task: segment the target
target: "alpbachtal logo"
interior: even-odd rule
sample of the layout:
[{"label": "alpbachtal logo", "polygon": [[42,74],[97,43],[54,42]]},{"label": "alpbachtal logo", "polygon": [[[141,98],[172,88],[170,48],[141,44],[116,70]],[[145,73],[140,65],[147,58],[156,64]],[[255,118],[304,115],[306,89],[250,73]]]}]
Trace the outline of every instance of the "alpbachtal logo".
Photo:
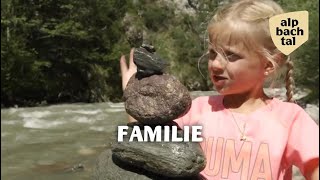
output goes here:
[{"label": "alpbachtal logo", "polygon": [[288,55],[308,40],[309,32],[308,27],[309,29],[309,24],[308,11],[296,11],[298,12],[294,12],[286,13],[274,16],[269,19],[269,25],[271,37],[275,45],[280,51],[286,55]]}]

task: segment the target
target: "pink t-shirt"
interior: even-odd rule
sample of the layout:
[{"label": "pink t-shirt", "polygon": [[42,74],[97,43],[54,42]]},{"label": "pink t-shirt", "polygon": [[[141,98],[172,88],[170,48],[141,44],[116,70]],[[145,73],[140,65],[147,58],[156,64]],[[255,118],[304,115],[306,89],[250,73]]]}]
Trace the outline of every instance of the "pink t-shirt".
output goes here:
[{"label": "pink t-shirt", "polygon": [[[174,121],[182,128],[184,126],[203,125],[202,133],[203,141],[201,145],[207,159],[206,168],[200,173],[208,179],[239,179],[243,180],[260,179],[271,180],[286,179],[292,179],[292,165],[298,166],[304,175],[305,171],[305,166],[307,162],[319,158],[319,127],[300,106],[293,103],[283,102],[278,99],[274,98],[266,105],[249,114],[244,114],[231,112],[223,107],[223,96],[208,96],[196,98],[192,103],[190,111],[186,115]],[[244,133],[247,136],[246,141],[240,141],[241,133],[246,122],[246,127]]]}]

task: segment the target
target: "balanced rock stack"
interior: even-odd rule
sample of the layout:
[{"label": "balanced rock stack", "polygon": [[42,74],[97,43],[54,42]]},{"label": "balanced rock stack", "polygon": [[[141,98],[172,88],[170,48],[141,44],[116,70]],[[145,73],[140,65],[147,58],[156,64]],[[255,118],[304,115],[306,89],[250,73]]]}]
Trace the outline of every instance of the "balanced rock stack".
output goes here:
[{"label": "balanced rock stack", "polygon": [[175,119],[187,112],[191,105],[191,98],[187,89],[172,75],[162,73],[168,64],[156,54],[154,48],[147,46],[142,46],[144,47],[135,49],[134,54],[134,62],[137,66],[137,73],[130,79],[124,92],[125,108],[128,114],[129,114],[139,122],[148,125],[162,125]]},{"label": "balanced rock stack", "polygon": [[[187,113],[191,105],[192,100],[188,91],[174,76],[164,73],[164,69],[168,64],[157,55],[154,48],[150,46],[143,46],[134,50],[134,62],[137,66],[137,72],[129,81],[124,93],[125,108],[128,114],[135,118],[138,122],[128,124],[129,128],[127,135],[124,137],[123,142],[117,142],[112,145],[112,154],[113,162],[123,169],[129,169],[134,173],[142,174],[146,175],[152,179],[197,179],[199,172],[205,168],[206,161],[199,143],[193,142],[139,142],[136,140],[129,142],[130,135],[134,126],[138,126],[141,130],[141,134],[144,134],[144,127],[147,126],[153,128],[161,126],[162,130],[166,126],[176,126],[173,120]],[[177,137],[183,137],[183,131],[179,129]]]}]

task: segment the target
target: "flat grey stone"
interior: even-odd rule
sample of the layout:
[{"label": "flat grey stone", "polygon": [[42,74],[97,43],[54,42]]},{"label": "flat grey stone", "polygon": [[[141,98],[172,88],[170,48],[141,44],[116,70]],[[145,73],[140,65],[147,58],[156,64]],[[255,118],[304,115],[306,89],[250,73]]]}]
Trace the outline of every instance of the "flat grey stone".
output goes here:
[{"label": "flat grey stone", "polygon": [[135,48],[133,56],[133,60],[137,67],[137,75],[141,78],[156,74],[160,75],[164,73],[164,70],[169,64],[158,55],[154,52],[156,50],[151,46],[147,45],[143,45],[143,46],[139,48]]},{"label": "flat grey stone", "polygon": [[[206,162],[205,157],[199,143],[187,142],[137,142],[135,138],[133,142],[129,142],[129,138],[132,131],[128,130],[128,135],[124,137],[124,142],[113,143],[112,148],[113,156],[122,161],[125,162],[131,166],[144,169],[145,170],[157,174],[169,177],[181,178],[184,177],[197,176],[205,167]],[[181,137],[182,131],[179,131]]]},{"label": "flat grey stone", "polygon": [[[148,180],[152,179],[150,178],[146,175],[138,173],[140,171],[138,170],[125,165],[121,166],[116,165],[117,161],[118,160],[114,158],[110,149],[108,149],[101,153],[97,159],[96,164],[93,170],[93,179],[96,180],[118,180],[122,179],[143,180]],[[122,163],[117,163],[119,164],[121,164]]]}]

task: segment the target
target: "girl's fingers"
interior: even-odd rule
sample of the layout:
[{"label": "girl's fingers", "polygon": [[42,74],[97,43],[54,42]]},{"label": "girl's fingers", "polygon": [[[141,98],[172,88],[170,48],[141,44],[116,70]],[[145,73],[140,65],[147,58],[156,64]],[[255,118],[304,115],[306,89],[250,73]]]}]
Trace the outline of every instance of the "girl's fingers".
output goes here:
[{"label": "girl's fingers", "polygon": [[128,68],[125,57],[123,54],[120,59],[120,67],[122,76],[123,78],[123,76],[128,70]]},{"label": "girl's fingers", "polygon": [[133,60],[134,48],[132,48],[130,52],[130,59],[129,60],[130,68],[133,68],[137,66],[135,65]]}]

